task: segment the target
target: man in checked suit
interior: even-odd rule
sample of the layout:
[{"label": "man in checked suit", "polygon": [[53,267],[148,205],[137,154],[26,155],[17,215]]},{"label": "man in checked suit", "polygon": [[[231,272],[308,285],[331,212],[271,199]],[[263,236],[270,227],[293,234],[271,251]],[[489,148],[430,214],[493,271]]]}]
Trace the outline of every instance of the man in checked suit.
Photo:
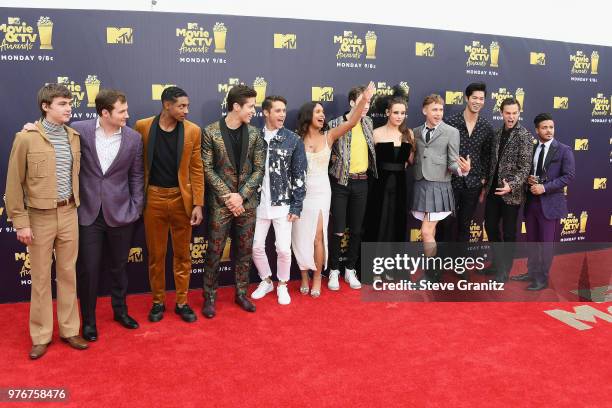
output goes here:
[{"label": "man in checked suit", "polygon": [[255,112],[255,98],[257,94],[255,90],[245,85],[236,85],[228,92],[227,101],[228,115],[207,126],[203,131],[201,150],[207,188],[207,203],[208,243],[205,266],[203,315],[208,318],[213,318],[216,313],[216,296],[219,274],[219,263],[228,235],[233,232],[231,238],[237,245],[237,257],[235,265],[236,293],[235,301],[244,311],[255,312],[255,307],[247,297],[246,290],[248,285],[257,208],[259,201],[258,190],[264,176],[265,150],[264,141],[256,127],[248,125]]}]

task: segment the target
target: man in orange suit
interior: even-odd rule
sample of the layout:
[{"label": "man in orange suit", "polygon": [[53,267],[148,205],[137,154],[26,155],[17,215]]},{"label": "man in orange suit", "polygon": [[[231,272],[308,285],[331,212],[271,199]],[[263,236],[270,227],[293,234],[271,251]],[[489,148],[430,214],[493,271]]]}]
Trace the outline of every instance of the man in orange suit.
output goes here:
[{"label": "man in orange suit", "polygon": [[185,91],[177,87],[168,87],[161,94],[162,110],[159,115],[137,121],[134,128],[143,136],[145,175],[145,198],[144,221],[148,258],[149,279],[153,296],[153,305],[148,317],[151,322],[157,322],[161,320],[165,311],[165,265],[168,234],[170,230],[173,248],[173,268],[176,292],[176,302],[175,311],[185,322],[193,322],[198,318],[187,303],[187,299],[191,270],[190,243],[193,226],[199,225],[202,221],[202,210],[204,198],[204,184],[203,169],[200,150],[201,142],[201,128],[186,119],[189,109],[189,98]]}]

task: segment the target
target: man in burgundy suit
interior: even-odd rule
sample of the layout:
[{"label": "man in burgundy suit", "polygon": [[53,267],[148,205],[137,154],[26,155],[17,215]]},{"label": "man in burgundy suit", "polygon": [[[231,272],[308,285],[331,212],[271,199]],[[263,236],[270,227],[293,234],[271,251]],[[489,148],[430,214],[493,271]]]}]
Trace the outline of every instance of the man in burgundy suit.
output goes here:
[{"label": "man in burgundy suit", "polygon": [[545,289],[548,285],[549,270],[552,262],[554,250],[552,243],[557,239],[556,230],[560,220],[567,215],[567,206],[563,188],[575,178],[575,162],[573,153],[570,147],[554,139],[554,122],[552,116],[547,113],[541,113],[535,117],[534,121],[538,144],[534,144],[532,169],[528,181],[527,199],[525,209],[527,240],[531,243],[528,260],[528,272],[511,278],[518,281],[530,281],[530,285],[525,289],[535,291]]},{"label": "man in burgundy suit", "polygon": [[[126,96],[120,91],[102,88],[95,99],[98,118],[85,121],[74,122],[70,125],[81,134],[81,167],[80,172],[81,204],[78,210],[79,230],[79,253],[77,267],[77,287],[83,323],[83,337],[90,342],[98,339],[95,314],[100,274],[108,274],[111,282],[111,302],[115,320],[128,329],[138,329],[138,324],[127,312],[126,296],[128,283],[126,268],[133,235],[134,224],[143,212],[144,187],[143,143],[139,133],[126,126],[128,111]],[[104,257],[108,260],[108,271],[102,270]],[[108,253],[103,253],[105,241],[108,249]]]}]

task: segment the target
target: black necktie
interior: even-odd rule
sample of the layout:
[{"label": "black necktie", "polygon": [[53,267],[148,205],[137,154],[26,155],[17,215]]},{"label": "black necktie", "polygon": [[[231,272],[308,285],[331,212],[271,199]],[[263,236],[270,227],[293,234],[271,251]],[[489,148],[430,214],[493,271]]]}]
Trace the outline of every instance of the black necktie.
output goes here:
[{"label": "black necktie", "polygon": [[431,138],[431,134],[435,128],[429,129],[431,128],[426,127],[427,131],[426,136],[426,143],[429,143]]},{"label": "black necktie", "polygon": [[540,151],[538,157],[538,161],[535,175],[537,176],[541,176],[543,171],[543,165],[545,149],[546,146],[544,144],[540,144]]}]

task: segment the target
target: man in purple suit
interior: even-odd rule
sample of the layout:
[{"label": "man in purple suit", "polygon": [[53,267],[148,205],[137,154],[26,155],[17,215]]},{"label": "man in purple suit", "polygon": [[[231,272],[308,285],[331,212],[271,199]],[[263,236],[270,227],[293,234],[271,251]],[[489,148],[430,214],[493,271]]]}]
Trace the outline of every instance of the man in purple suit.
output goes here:
[{"label": "man in purple suit", "polygon": [[[115,320],[128,329],[138,329],[138,323],[127,314],[126,296],[128,281],[126,266],[132,241],[134,225],[143,211],[144,188],[143,144],[139,133],[126,126],[128,107],[125,94],[118,90],[101,89],[95,100],[98,119],[74,122],[70,125],[81,134],[81,167],[80,172],[81,204],[78,210],[79,232],[79,253],[77,267],[77,287],[83,323],[83,337],[90,342],[98,339],[95,314],[99,277],[101,273],[107,273],[111,280],[111,302]],[[103,257],[108,260],[108,271],[102,271]],[[105,242],[108,249],[108,253],[102,253]]]},{"label": "man in purple suit", "polygon": [[575,178],[575,162],[573,153],[570,147],[554,139],[554,122],[552,116],[547,113],[541,113],[535,117],[534,121],[536,133],[538,137],[538,143],[534,145],[532,170],[527,182],[528,186],[527,199],[525,210],[527,237],[528,242],[533,243],[528,255],[528,272],[511,278],[513,280],[531,282],[527,290],[538,291],[544,289],[548,286],[548,278],[554,252],[552,243],[556,240],[556,229],[561,218],[567,216],[567,205],[563,189]]}]

